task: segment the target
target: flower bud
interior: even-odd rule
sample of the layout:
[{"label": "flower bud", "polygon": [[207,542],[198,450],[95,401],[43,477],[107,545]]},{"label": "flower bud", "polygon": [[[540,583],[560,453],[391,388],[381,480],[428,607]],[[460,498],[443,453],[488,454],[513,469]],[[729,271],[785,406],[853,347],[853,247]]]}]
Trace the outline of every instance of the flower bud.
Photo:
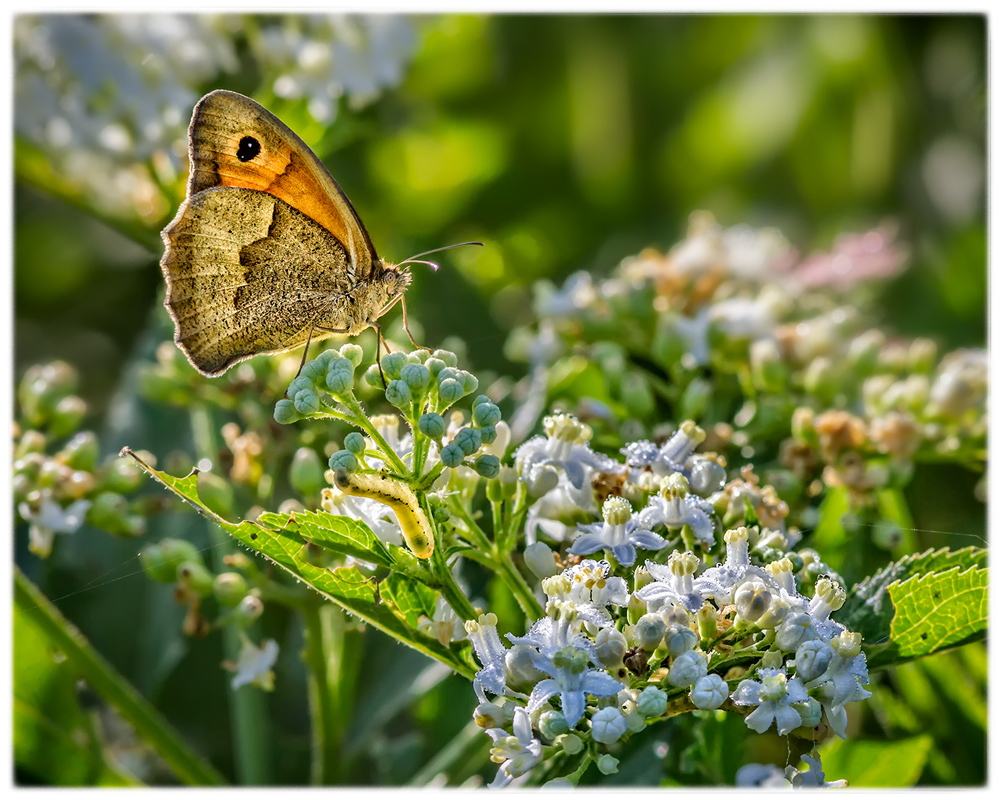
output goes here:
[{"label": "flower bud", "polygon": [[364,357],[364,350],[359,346],[352,343],[345,343],[340,349],[340,356],[349,360],[353,365],[355,369],[361,365]]},{"label": "flower bud", "polygon": [[524,548],[524,560],[526,565],[537,578],[541,579],[555,575],[559,572],[552,549],[543,542],[536,542]]},{"label": "flower bud", "polygon": [[340,450],[333,453],[330,457],[328,462],[330,469],[335,471],[342,470],[348,473],[355,472],[358,468],[359,464],[356,456],[348,450]]},{"label": "flower bud", "polygon": [[573,733],[569,733],[558,737],[556,744],[562,748],[567,755],[574,755],[579,753],[584,749],[584,744],[581,738],[577,735]]},{"label": "flower bud", "polygon": [[402,409],[409,405],[412,401],[412,394],[408,385],[401,380],[391,380],[385,391],[386,400],[392,405],[397,408]]},{"label": "flower bud", "polygon": [[477,452],[482,445],[481,435],[479,431],[473,428],[465,427],[458,431],[453,440],[453,444],[457,445],[463,450],[464,454],[470,456]]},{"label": "flower bud", "polygon": [[668,680],[672,685],[682,689],[692,685],[700,678],[707,674],[707,663],[704,655],[696,650],[689,650],[674,659],[669,669]]},{"label": "flower bud", "polygon": [[293,401],[299,392],[304,391],[315,392],[315,387],[312,381],[306,375],[299,375],[290,383],[286,392],[287,398]]},{"label": "flower bud", "polygon": [[821,703],[812,697],[808,697],[803,701],[791,705],[800,714],[801,720],[801,725],[805,727],[816,727],[822,720],[823,709]]},{"label": "flower bud", "polygon": [[473,463],[473,467],[477,473],[483,477],[489,479],[495,478],[499,475],[500,469],[500,460],[495,456],[487,454],[480,454],[475,459]]},{"label": "flower bud", "polygon": [[[313,385],[322,385],[325,381],[327,366],[329,358],[318,357],[304,364],[299,377],[306,377]],[[331,351],[324,351],[323,356]]]},{"label": "flower bud", "polygon": [[639,693],[636,704],[637,711],[645,717],[658,717],[663,715],[666,711],[668,699],[666,692],[656,687],[651,686],[647,686]]},{"label": "flower bud", "polygon": [[296,409],[292,400],[285,398],[277,401],[275,407],[273,417],[278,424],[284,425],[293,423],[302,418]]},{"label": "flower bud", "polygon": [[457,366],[458,360],[457,355],[453,352],[439,349],[434,351],[433,358],[439,359],[447,366],[453,368]]},{"label": "flower bud", "polygon": [[49,430],[53,437],[58,439],[68,435],[77,429],[86,415],[87,405],[83,399],[74,395],[70,395],[62,399],[57,403],[49,420]]},{"label": "flower bud", "polygon": [[825,642],[819,639],[814,639],[801,643],[795,651],[795,660],[796,674],[804,680],[809,681],[819,677],[826,671],[833,657],[833,649]]},{"label": "flower bud", "polygon": [[289,472],[289,478],[292,486],[302,497],[313,497],[318,495],[324,483],[324,465],[313,448],[303,447],[297,450],[293,457]]},{"label": "flower bud", "polygon": [[615,774],[618,772],[619,760],[609,754],[605,753],[600,756],[595,763],[598,769],[602,774],[607,775]]},{"label": "flower bud", "polygon": [[751,578],[739,585],[734,595],[734,604],[740,617],[747,622],[755,622],[764,614],[771,602],[771,594],[761,579]]},{"label": "flower bud", "polygon": [[458,401],[463,396],[464,392],[461,382],[448,377],[439,384],[439,395],[443,403],[448,406]]},{"label": "flower bud", "polygon": [[478,379],[475,375],[463,370],[459,370],[459,378],[463,391],[463,396],[474,392],[478,389],[479,383]]},{"label": "flower bud", "polygon": [[441,451],[441,461],[447,467],[455,468],[462,464],[465,457],[465,451],[459,446],[453,443],[444,447]]},{"label": "flower bud", "polygon": [[712,710],[720,708],[729,696],[728,684],[718,675],[710,674],[698,679],[695,683],[691,693],[691,700],[697,708],[704,710]]},{"label": "flower bud", "polygon": [[691,468],[690,490],[702,497],[706,497],[722,489],[726,481],[726,469],[711,459],[697,459]]},{"label": "flower bud", "polygon": [[[93,498],[92,502],[86,513],[86,523],[94,527],[113,532],[119,532],[122,522],[128,511],[128,502],[124,496],[115,492],[102,492]],[[163,582],[172,582],[177,569],[172,569],[168,580]]]},{"label": "flower bud", "polygon": [[391,380],[398,380],[403,366],[409,362],[406,355],[400,352],[394,352],[383,356],[380,363],[383,371],[387,378]]},{"label": "flower bud", "polygon": [[[124,458],[118,458],[110,462],[101,482],[102,488],[123,493],[131,492],[139,486],[143,479],[145,473],[133,462]],[[150,464],[143,451],[137,454]]]},{"label": "flower bud", "polygon": [[319,411],[321,404],[318,394],[313,389],[303,389],[296,393],[293,401],[294,407],[297,413],[303,416],[313,414]]},{"label": "flower bud", "polygon": [[357,456],[361,456],[364,452],[366,447],[366,442],[363,435],[355,431],[346,435],[344,439],[344,447]]},{"label": "flower bud", "polygon": [[405,364],[400,371],[400,378],[409,388],[415,395],[419,395],[426,389],[430,382],[431,378],[430,372],[424,364]]},{"label": "flower bud", "polygon": [[643,649],[651,652],[659,646],[666,631],[666,626],[661,616],[651,613],[647,613],[640,618],[635,626],[635,636],[636,644]]},{"label": "flower bud", "polygon": [[699,633],[702,640],[710,640],[716,635],[718,622],[718,616],[714,607],[709,603],[705,603],[698,611],[696,615]]},{"label": "flower bud", "polygon": [[179,586],[201,597],[207,597],[213,593],[214,577],[211,572],[198,561],[185,561],[178,566],[176,572],[176,578]]},{"label": "flower bud", "polygon": [[524,644],[516,644],[506,652],[504,659],[508,680],[515,686],[531,686],[546,676],[535,667],[532,658],[532,648]]},{"label": "flower bud", "polygon": [[387,385],[387,381],[383,381],[383,374],[380,369],[379,364],[372,364],[366,371],[364,375],[365,382],[370,386],[377,389],[382,389]]},{"label": "flower bud", "polygon": [[495,426],[502,418],[500,408],[488,401],[477,405],[473,409],[473,422],[480,427],[490,427]]},{"label": "flower bud", "polygon": [[600,629],[595,639],[597,657],[601,664],[609,669],[621,664],[628,647],[626,637],[612,625]]},{"label": "flower bud", "polygon": [[260,598],[252,594],[248,594],[241,600],[234,613],[234,619],[241,625],[245,626],[250,624],[260,617],[264,609],[264,605]]},{"label": "flower bud", "polygon": [[355,365],[351,360],[343,357],[338,357],[331,360],[327,366],[325,377],[325,383],[328,390],[335,396],[346,395],[353,391],[354,385],[354,373]]},{"label": "flower bud", "polygon": [[140,554],[140,561],[146,573],[151,579],[160,583],[169,584],[175,583],[177,579],[177,572],[179,564],[186,561],[195,562],[200,561],[201,557],[196,547],[190,541],[177,539],[165,539],[160,542],[147,546]]},{"label": "flower bud", "polygon": [[626,720],[617,707],[609,706],[598,710],[592,717],[592,738],[596,741],[603,744],[612,744],[620,739],[627,729]]},{"label": "flower bud", "polygon": [[92,471],[96,466],[99,453],[99,447],[96,435],[92,432],[86,431],[76,434],[62,449],[57,458],[68,466],[76,470]]},{"label": "flower bud", "polygon": [[444,419],[440,414],[434,413],[426,413],[419,418],[418,425],[420,432],[432,439],[438,441],[445,435],[447,427]]},{"label": "flower bud", "polygon": [[698,635],[689,627],[677,625],[672,625],[666,630],[665,637],[665,642],[667,650],[671,657],[676,657],[683,653],[696,647],[698,643],[699,639]]},{"label": "flower bud", "polygon": [[569,732],[569,728],[565,717],[561,711],[553,710],[548,710],[543,712],[539,715],[537,727],[540,733],[547,739],[552,740],[558,736]]},{"label": "flower bud", "polygon": [[483,729],[500,728],[504,726],[506,722],[503,709],[493,703],[480,703],[474,710],[473,717],[476,724]]},{"label": "flower bud", "polygon": [[220,604],[231,607],[240,603],[247,593],[248,587],[245,579],[241,574],[234,572],[225,572],[216,576],[213,586],[213,593]]}]

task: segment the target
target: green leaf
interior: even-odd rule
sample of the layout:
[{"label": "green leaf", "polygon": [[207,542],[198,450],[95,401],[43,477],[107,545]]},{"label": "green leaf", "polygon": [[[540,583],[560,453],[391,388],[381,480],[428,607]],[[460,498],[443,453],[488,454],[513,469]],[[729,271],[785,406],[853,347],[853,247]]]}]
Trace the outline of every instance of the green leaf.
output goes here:
[{"label": "green leaf", "polygon": [[985,567],[987,550],[969,547],[956,551],[944,549],[908,556],[887,566],[852,589],[842,609],[834,615],[837,621],[862,634],[870,668],[876,669],[982,639],[987,629],[986,611],[988,571]]},{"label": "green leaf", "polygon": [[892,742],[883,742],[855,739],[831,741],[820,749],[822,766],[827,781],[847,779],[850,787],[908,787],[916,784],[922,773],[933,744],[933,736],[923,735]]},{"label": "green leaf", "polygon": [[[180,479],[158,471],[146,464],[126,447],[121,453],[129,457],[151,476],[197,509],[249,548],[267,558],[326,597],[385,633],[426,655],[443,663],[469,679],[474,677],[476,670],[460,646],[447,647],[409,627],[380,600],[376,580],[367,577],[355,567],[341,567],[334,569],[314,565],[307,560],[307,545],[293,525],[282,524],[271,527],[258,522],[231,523],[205,507],[197,495],[197,472]],[[285,522],[285,515],[266,515],[273,524]]]},{"label": "green leaf", "polygon": [[424,585],[412,579],[394,572],[386,577],[379,585],[379,591],[383,600],[395,611],[400,618],[413,628],[417,628],[419,619],[422,615],[432,620],[435,607],[436,593]]},{"label": "green leaf", "polygon": [[382,542],[365,523],[348,517],[338,516],[322,511],[299,511],[291,514],[280,514],[265,512],[258,517],[258,522],[272,529],[289,529],[303,539],[326,549],[385,567],[395,571],[405,572],[426,582],[430,580],[430,573],[421,566],[418,559],[407,549]]}]

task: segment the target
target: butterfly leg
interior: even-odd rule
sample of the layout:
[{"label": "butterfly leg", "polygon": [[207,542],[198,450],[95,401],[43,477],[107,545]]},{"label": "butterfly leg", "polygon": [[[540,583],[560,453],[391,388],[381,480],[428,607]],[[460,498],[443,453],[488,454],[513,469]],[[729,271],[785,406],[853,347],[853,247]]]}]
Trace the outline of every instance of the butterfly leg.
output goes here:
[{"label": "butterfly leg", "polygon": [[399,296],[401,302],[403,321],[403,327],[411,343],[415,348],[430,351],[430,348],[417,344],[413,338],[408,326],[407,313],[407,309],[404,295]]},{"label": "butterfly leg", "polygon": [[[300,375],[307,359],[313,333],[318,330],[326,333],[339,334],[348,333],[349,328],[337,329],[328,328],[314,324],[310,328],[304,348],[303,355],[296,373],[295,378]],[[287,389],[285,395],[287,398]]]}]

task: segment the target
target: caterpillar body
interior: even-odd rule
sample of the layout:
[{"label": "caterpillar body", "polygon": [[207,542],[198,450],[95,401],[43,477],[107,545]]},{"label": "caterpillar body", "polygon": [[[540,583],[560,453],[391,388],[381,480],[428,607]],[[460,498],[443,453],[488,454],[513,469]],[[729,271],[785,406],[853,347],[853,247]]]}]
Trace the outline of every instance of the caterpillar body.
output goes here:
[{"label": "caterpillar body", "polygon": [[335,484],[344,494],[370,498],[390,507],[394,512],[399,523],[402,535],[408,547],[418,559],[426,559],[430,557],[434,548],[433,536],[428,519],[419,505],[416,497],[408,485],[379,475],[364,475],[349,473],[345,470],[337,470],[334,475]]}]

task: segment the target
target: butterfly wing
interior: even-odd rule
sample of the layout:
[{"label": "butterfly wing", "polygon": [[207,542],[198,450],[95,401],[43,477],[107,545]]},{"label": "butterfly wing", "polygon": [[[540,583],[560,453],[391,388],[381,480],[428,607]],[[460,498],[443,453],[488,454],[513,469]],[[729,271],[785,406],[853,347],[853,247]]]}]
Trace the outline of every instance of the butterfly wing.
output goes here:
[{"label": "butterfly wing", "polygon": [[354,335],[367,325],[367,316],[356,308],[350,291],[358,282],[344,245],[327,229],[274,195],[253,189],[219,187],[202,190],[191,197],[163,234],[168,247],[161,263],[167,283],[166,306],[176,325],[175,340],[192,364],[205,375],[217,376],[236,363],[257,354],[283,352],[305,343],[314,324],[325,326],[312,333],[313,341],[329,336],[332,328]]},{"label": "butterfly wing", "polygon": [[352,204],[320,160],[296,134],[268,110],[248,97],[226,90],[216,90],[204,96],[195,107],[189,131],[190,171],[188,185],[188,198],[212,187],[237,187],[259,190],[275,196],[312,219],[332,234],[344,247],[359,279],[366,279],[379,260],[374,247]]}]

